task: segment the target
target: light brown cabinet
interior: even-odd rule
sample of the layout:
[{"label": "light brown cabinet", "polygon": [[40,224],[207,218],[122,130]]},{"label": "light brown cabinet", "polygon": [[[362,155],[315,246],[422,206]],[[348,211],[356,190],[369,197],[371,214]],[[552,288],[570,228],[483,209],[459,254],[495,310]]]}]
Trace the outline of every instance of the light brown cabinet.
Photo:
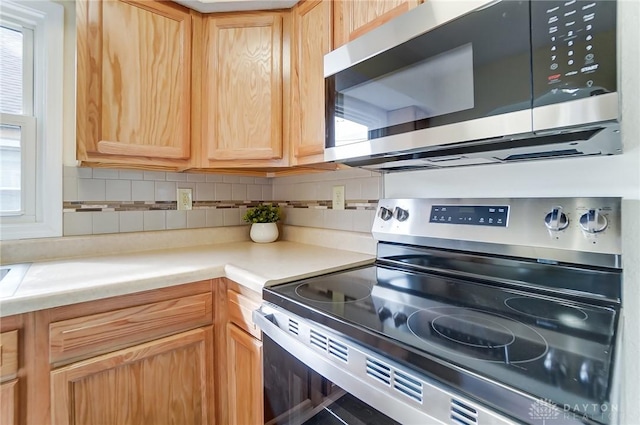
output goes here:
[{"label": "light brown cabinet", "polygon": [[346,43],[358,37],[376,27],[398,16],[419,5],[423,1],[419,0],[361,0],[357,1],[347,0],[338,0],[334,2],[334,43],[333,47],[337,48]]},{"label": "light brown cabinet", "polygon": [[86,163],[97,164],[186,169],[191,167],[191,105],[192,11],[170,2],[142,0],[78,0],[76,4],[77,24],[77,158]]},{"label": "light brown cabinet", "polygon": [[245,332],[232,323],[227,323],[227,371],[228,377],[229,423],[235,424],[260,425],[264,423],[263,414],[262,350],[262,341]]},{"label": "light brown cabinet", "polygon": [[290,124],[291,128],[292,164],[297,165],[320,163],[324,161],[323,155],[325,142],[325,90],[323,61],[324,55],[330,52],[332,47],[332,20],[333,2],[328,0],[306,0],[296,5],[292,10],[293,21],[292,66],[291,79],[292,83],[291,98],[292,105]]},{"label": "light brown cabinet", "polygon": [[145,423],[154,424],[169,423],[198,425],[213,423],[208,406],[208,372],[212,361],[211,350],[213,334],[211,326],[178,334],[97,357],[54,370],[51,374],[52,423],[60,425],[94,423],[133,425]]},{"label": "light brown cabinet", "polygon": [[18,385],[19,381],[16,377],[18,373],[19,366],[18,337],[18,329],[0,333],[0,424],[7,425],[17,425],[19,422],[18,418],[19,410]]},{"label": "light brown cabinet", "polygon": [[284,58],[289,49],[290,15],[284,12],[255,12],[208,15],[203,18],[203,40],[201,117],[202,125],[202,155],[201,168],[275,167],[288,165],[288,146],[283,129],[283,92],[286,78],[288,84],[288,66]]},{"label": "light brown cabinet", "polygon": [[226,278],[222,278],[218,281],[216,297],[216,357],[218,366],[216,375],[218,388],[217,397],[218,409],[217,422],[223,424],[236,424],[251,425],[264,423],[263,387],[262,374],[262,334],[259,328],[252,320],[252,311],[260,307],[261,295]]}]

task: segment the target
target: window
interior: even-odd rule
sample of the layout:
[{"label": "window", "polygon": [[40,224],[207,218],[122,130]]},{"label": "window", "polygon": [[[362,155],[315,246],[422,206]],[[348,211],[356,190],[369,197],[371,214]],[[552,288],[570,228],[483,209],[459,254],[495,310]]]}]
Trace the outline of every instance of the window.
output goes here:
[{"label": "window", "polygon": [[3,0],[0,6],[0,229],[1,240],[13,239],[60,236],[62,228],[62,129],[63,6],[48,1],[28,2]]}]

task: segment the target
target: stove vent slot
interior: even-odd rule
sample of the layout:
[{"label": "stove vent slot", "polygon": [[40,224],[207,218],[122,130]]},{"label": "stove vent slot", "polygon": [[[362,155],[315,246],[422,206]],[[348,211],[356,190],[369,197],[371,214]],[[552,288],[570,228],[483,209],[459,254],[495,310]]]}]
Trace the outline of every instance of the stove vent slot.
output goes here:
[{"label": "stove vent slot", "polygon": [[329,354],[345,362],[348,362],[348,346],[329,338],[328,349]]},{"label": "stove vent slot", "polygon": [[478,422],[478,417],[477,410],[455,399],[451,399],[450,416],[451,419],[454,424],[467,425],[476,425]]},{"label": "stove vent slot", "polygon": [[398,391],[406,395],[420,403],[422,403],[423,396],[423,392],[422,383],[416,379],[410,376],[399,371],[395,370],[393,375],[394,377],[394,388]]},{"label": "stove vent slot", "polygon": [[366,360],[366,373],[371,377],[389,386],[391,385],[391,368],[386,365],[381,363],[373,358],[367,357]]},{"label": "stove vent slot", "polygon": [[348,347],[340,342],[330,338],[323,334],[315,330],[311,329],[310,332],[310,344],[320,349],[325,352],[329,355],[345,362],[348,362]]},{"label": "stove vent slot", "polygon": [[310,344],[315,346],[326,352],[327,351],[328,339],[326,336],[312,329],[311,331],[310,329]]},{"label": "stove vent slot", "polygon": [[288,324],[288,331],[296,336],[299,335],[299,327],[298,322],[292,319],[289,319]]}]

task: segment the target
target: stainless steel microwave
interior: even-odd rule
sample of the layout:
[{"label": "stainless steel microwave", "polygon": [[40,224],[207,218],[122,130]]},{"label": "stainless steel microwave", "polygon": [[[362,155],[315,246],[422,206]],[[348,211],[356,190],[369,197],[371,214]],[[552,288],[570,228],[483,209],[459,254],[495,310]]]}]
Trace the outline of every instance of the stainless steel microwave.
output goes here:
[{"label": "stainless steel microwave", "polygon": [[326,135],[325,160],[384,171],[430,168],[592,155],[609,155],[621,153],[616,34],[616,0],[571,0],[563,1],[531,0],[473,1],[428,0],[423,4],[326,55],[324,61],[326,96]]}]

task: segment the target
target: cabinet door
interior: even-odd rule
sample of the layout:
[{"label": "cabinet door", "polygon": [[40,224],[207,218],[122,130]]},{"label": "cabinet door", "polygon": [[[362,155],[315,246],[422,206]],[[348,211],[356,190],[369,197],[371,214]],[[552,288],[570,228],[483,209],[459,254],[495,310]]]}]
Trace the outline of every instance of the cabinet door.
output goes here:
[{"label": "cabinet door", "polygon": [[213,366],[212,345],[213,334],[211,326],[182,333],[73,364],[51,372],[52,423],[61,425],[68,424],[207,424],[212,423],[212,370]]},{"label": "cabinet door", "polygon": [[0,424],[5,425],[18,425],[18,391],[17,393],[18,379],[0,384]]},{"label": "cabinet door", "polygon": [[357,1],[347,0],[337,0],[335,4],[334,17],[335,21],[334,26],[334,49],[350,41],[418,5],[423,2],[420,0],[361,0]]},{"label": "cabinet door", "polygon": [[263,392],[262,369],[262,342],[256,339],[233,324],[227,323],[227,366],[229,423],[246,425],[263,424]]},{"label": "cabinet door", "polygon": [[202,114],[203,150],[203,167],[235,167],[269,165],[287,165],[284,150],[282,117],[283,113],[283,32],[284,14],[271,12],[215,15],[206,18],[204,25],[204,42]]},{"label": "cabinet door", "polygon": [[188,9],[163,1],[133,0],[77,0],[77,157],[81,161],[183,168],[189,163],[190,154],[191,68],[191,15]]},{"label": "cabinet door", "polygon": [[328,0],[307,0],[296,5],[293,10],[294,24],[294,36],[292,46],[292,82],[291,137],[293,160],[293,165],[319,163],[324,161],[323,155],[325,140],[325,114],[324,57],[332,48],[332,2]]}]

